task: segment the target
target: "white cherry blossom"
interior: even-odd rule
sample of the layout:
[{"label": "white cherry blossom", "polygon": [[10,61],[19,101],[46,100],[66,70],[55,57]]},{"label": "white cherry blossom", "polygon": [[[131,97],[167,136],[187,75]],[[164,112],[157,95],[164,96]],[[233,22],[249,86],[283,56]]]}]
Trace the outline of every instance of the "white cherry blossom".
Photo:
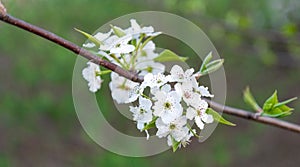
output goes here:
[{"label": "white cherry blossom", "polygon": [[169,135],[171,135],[176,141],[180,141],[185,138],[188,133],[189,129],[186,126],[187,121],[186,117],[182,116],[181,116],[179,117],[178,117],[174,120],[168,123],[166,123],[160,118],[157,119],[155,124],[158,130],[156,134],[159,138],[166,137]]},{"label": "white cherry blossom", "polygon": [[141,84],[145,87],[149,86],[150,88],[159,87],[163,85],[168,82],[168,78],[164,75],[160,73],[156,74],[158,75],[154,75],[151,73],[149,73],[145,75],[144,78],[144,82]]},{"label": "white cherry blossom", "polygon": [[166,123],[168,123],[172,121],[182,115],[183,109],[180,103],[181,99],[181,98],[176,91],[165,92],[163,91],[157,91],[155,95],[155,99],[157,100],[154,104],[153,108],[154,110],[154,115],[160,117],[161,117],[162,121]]},{"label": "white cherry blossom", "polygon": [[113,72],[111,74],[111,81],[109,84],[109,85],[113,99],[117,101],[117,103],[121,104],[122,103],[129,103],[129,96],[131,91],[134,87],[138,85],[138,83],[133,82],[125,78],[120,76],[117,74]]},{"label": "white cherry blossom", "polygon": [[193,68],[189,69],[187,69],[184,73],[184,71],[180,66],[176,65],[175,65],[171,68],[170,75],[167,77],[171,78],[169,80],[172,82],[188,82],[192,83],[193,88],[194,87],[197,87],[198,84],[196,79],[194,75],[193,74],[194,70]]},{"label": "white cherry blossom", "polygon": [[[153,115],[152,117],[152,112],[151,108],[152,104],[151,100],[141,97],[139,99],[139,106],[135,107],[130,106],[130,110],[133,114],[133,120],[136,121],[137,121],[137,130],[138,128],[141,132],[145,126],[145,124],[147,124],[152,121]],[[147,131],[146,130],[147,138],[149,138],[149,135]]]},{"label": "white cherry blossom", "polygon": [[[179,149],[181,146],[186,147],[191,141],[191,139],[189,138],[193,137],[196,132],[195,128],[194,130],[193,128],[192,132],[188,130],[186,133],[185,137],[184,138],[180,140],[180,142]],[[171,136],[169,134],[167,137],[167,142],[168,146],[172,146],[173,145]]]},{"label": "white cherry blossom", "polygon": [[206,123],[208,124],[213,122],[214,121],[212,115],[207,114],[206,111],[208,107],[208,103],[206,101],[202,100],[201,101],[195,108],[191,107],[188,108],[186,113],[186,117],[191,120],[193,120],[194,119],[196,124],[200,129],[204,129],[204,123]]},{"label": "white cherry blossom", "polygon": [[187,105],[191,105],[196,104],[200,102],[201,98],[200,94],[197,93],[193,91],[193,88],[192,83],[188,82],[185,82],[181,83],[176,83],[174,87],[175,87],[176,92],[181,96],[182,96],[182,97],[184,101]]},{"label": "white cherry blossom", "polygon": [[110,53],[118,54],[123,53],[129,53],[135,50],[135,47],[132,45],[127,43],[131,40],[132,40],[132,37],[128,35],[121,37],[120,38],[115,35],[114,35],[104,40],[102,45],[100,45],[100,50],[109,51],[110,51]]},{"label": "white cherry blossom", "polygon": [[88,81],[89,90],[92,92],[95,92],[101,88],[101,84],[103,81],[99,75],[98,77],[98,73],[100,73],[100,70],[99,65],[95,64],[91,62],[87,62],[88,67],[84,68],[82,72],[82,74],[85,80]]}]

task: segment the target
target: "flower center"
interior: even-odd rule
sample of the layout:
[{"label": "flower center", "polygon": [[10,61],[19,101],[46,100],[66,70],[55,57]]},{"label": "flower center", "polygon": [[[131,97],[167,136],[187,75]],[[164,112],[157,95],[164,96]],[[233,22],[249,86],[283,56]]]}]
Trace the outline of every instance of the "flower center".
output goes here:
[{"label": "flower center", "polygon": [[176,127],[176,125],[174,124],[170,124],[169,128],[172,130],[174,130]]},{"label": "flower center", "polygon": [[116,47],[120,47],[122,45],[120,44],[116,44]]},{"label": "flower center", "polygon": [[171,109],[171,105],[172,107],[171,103],[167,102],[165,103],[164,104],[165,109]]},{"label": "flower center", "polygon": [[146,113],[145,112],[145,110],[141,108],[140,110],[140,114]]},{"label": "flower center", "polygon": [[184,91],[184,96],[187,98],[191,98],[191,93],[187,91],[185,93]]},{"label": "flower center", "polygon": [[147,72],[152,73],[153,69],[152,67],[148,66],[146,69]]},{"label": "flower center", "polygon": [[178,74],[179,79],[184,79],[184,75],[182,74]]},{"label": "flower center", "polygon": [[131,90],[130,87],[129,87],[124,84],[125,85],[121,84],[123,85],[118,86],[118,88],[124,90],[128,91]]},{"label": "flower center", "polygon": [[202,114],[200,110],[196,110],[198,116],[201,116]]}]

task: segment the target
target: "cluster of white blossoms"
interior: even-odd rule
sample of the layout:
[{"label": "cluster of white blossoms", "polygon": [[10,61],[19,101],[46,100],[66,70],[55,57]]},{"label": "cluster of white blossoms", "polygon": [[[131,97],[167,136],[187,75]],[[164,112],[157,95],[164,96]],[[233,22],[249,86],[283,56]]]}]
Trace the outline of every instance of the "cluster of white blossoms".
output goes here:
[{"label": "cluster of white blossoms", "polygon": [[[192,128],[193,121],[200,130],[204,129],[205,125],[214,122],[213,115],[207,114],[208,104],[202,97],[214,97],[209,92],[207,87],[199,86],[196,77],[198,73],[194,74],[194,69],[189,69],[185,71],[178,65],[174,65],[171,70],[169,75],[165,75],[165,66],[159,62],[155,61],[159,54],[155,52],[155,45],[152,39],[162,33],[154,31],[153,27],[142,27],[136,23],[135,19],[130,20],[131,26],[124,30],[114,25],[109,32],[105,33],[100,32],[92,36],[94,42],[90,42],[83,45],[85,48],[90,49],[103,58],[122,67],[127,70],[134,72],[141,76],[145,76],[143,83],[137,83],[120,76],[116,72],[111,72],[111,80],[109,84],[112,97],[119,104],[129,103],[138,104],[134,106],[130,106],[130,111],[133,115],[133,120],[137,123],[137,128],[141,131],[145,131],[148,139],[149,137],[148,129],[157,127],[156,136],[160,138],[166,137],[169,146],[185,146],[189,143],[192,136],[198,137],[197,130]],[[100,70],[99,66],[91,62],[87,62],[88,66],[82,72],[84,79],[87,80],[90,91],[95,92],[101,88],[102,79],[99,77],[107,72]]]},{"label": "cluster of white blossoms", "polygon": [[[206,97],[214,97],[209,92],[207,87],[199,86],[193,69],[189,69],[185,71],[178,65],[174,65],[171,70],[169,75],[165,75],[161,73],[155,74],[150,73],[146,74],[142,83],[134,88],[131,92],[129,101],[133,101],[138,100],[138,106],[130,107],[130,111],[133,113],[134,119],[137,123],[137,128],[142,131],[145,130],[147,134],[147,138],[149,136],[147,131],[148,127],[153,127],[154,124],[157,129],[156,135],[160,138],[167,137],[168,143],[169,146],[173,146],[174,142],[184,146],[189,143],[192,136],[196,136],[196,129],[192,129],[189,120],[194,121],[200,130],[204,129],[204,125],[214,122],[213,116],[206,113],[209,104],[201,98]],[[144,94],[146,88],[150,88],[150,92],[148,95]]]},{"label": "cluster of white blossoms", "polygon": [[[156,74],[161,73],[165,71],[165,66],[158,62],[153,61],[159,54],[155,52],[155,44],[151,39],[161,34],[161,32],[154,32],[154,28],[152,26],[146,27],[142,27],[133,19],[130,20],[131,26],[124,30],[116,26],[112,26],[109,32],[105,33],[97,32],[93,37],[96,42],[89,42],[83,45],[86,49],[94,49],[97,54],[113,63],[118,65],[122,67],[127,70],[135,72],[141,76],[143,76],[149,73]],[[111,73],[111,82],[109,85],[112,93],[112,97],[119,103],[128,103],[128,95],[131,89],[137,85],[137,84],[115,73]],[[82,73],[84,77],[88,82],[91,91],[94,92],[101,88],[102,81],[100,77],[101,73],[100,69],[94,67],[99,66],[89,62],[88,67],[84,69]]]}]

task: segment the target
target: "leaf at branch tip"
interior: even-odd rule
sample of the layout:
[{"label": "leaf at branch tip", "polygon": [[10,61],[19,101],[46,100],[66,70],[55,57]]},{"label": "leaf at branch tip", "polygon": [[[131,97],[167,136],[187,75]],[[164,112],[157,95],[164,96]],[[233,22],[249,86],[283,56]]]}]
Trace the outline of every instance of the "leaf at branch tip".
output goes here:
[{"label": "leaf at branch tip", "polygon": [[172,141],[172,149],[174,153],[179,147],[181,142],[179,140],[179,142],[175,140],[172,136],[170,136]]},{"label": "leaf at branch tip", "polygon": [[216,71],[221,67],[222,67],[223,63],[224,63],[224,59],[217,59],[219,60],[215,60],[211,62],[210,62],[203,67],[202,71],[200,71],[201,76],[202,75],[206,75]]},{"label": "leaf at branch tip", "polygon": [[265,101],[263,108],[264,111],[268,111],[269,110],[277,103],[278,103],[277,90],[275,90],[273,94]]},{"label": "leaf at branch tip", "polygon": [[251,108],[252,106],[252,109],[258,112],[261,112],[262,110],[261,108],[257,103],[255,99],[250,91],[250,88],[247,86],[243,93],[243,97],[246,104],[247,103]]},{"label": "leaf at branch tip", "polygon": [[167,49],[165,50],[162,52],[161,52],[159,56],[154,59],[154,61],[161,62],[176,61],[180,61],[184,62],[188,59],[187,57],[183,57],[179,56],[173,52]]},{"label": "leaf at branch tip", "polygon": [[98,47],[103,43],[97,39],[93,36],[83,31],[76,28],[74,28],[75,30],[83,35],[89,39],[87,40],[90,40],[92,42]]},{"label": "leaf at branch tip", "polygon": [[286,100],[282,102],[278,102],[277,91],[275,91],[265,102],[263,107],[263,111],[262,115],[264,116],[273,117],[284,117],[292,114],[292,112],[290,112],[294,109],[287,106],[288,105],[285,105],[297,99],[296,97]]},{"label": "leaf at branch tip", "polygon": [[283,112],[276,114],[271,114],[263,113],[262,116],[271,117],[275,118],[288,116],[292,114],[292,112],[288,111],[287,112]]},{"label": "leaf at branch tip", "polygon": [[208,108],[206,112],[208,113],[206,114],[209,114],[213,116],[214,120],[219,122],[220,123],[231,126],[236,126],[236,124],[230,122],[223,118],[219,113],[215,111],[211,108]]},{"label": "leaf at branch tip", "polygon": [[113,30],[114,34],[118,36],[118,37],[122,37],[126,35],[126,33],[120,28],[116,26],[110,25]]},{"label": "leaf at branch tip", "polygon": [[285,105],[297,99],[297,97],[295,97],[290,99],[289,99],[282,102],[280,102],[274,105],[274,107],[279,107],[283,105]]},{"label": "leaf at branch tip", "polygon": [[205,69],[206,69],[206,65],[209,63],[212,58],[212,52],[210,52],[205,58],[203,61],[199,71],[201,72],[202,71]]},{"label": "leaf at branch tip", "polygon": [[268,112],[272,109],[274,105],[278,103],[277,90],[275,90],[273,94],[266,100],[263,106],[263,110],[264,112]]}]

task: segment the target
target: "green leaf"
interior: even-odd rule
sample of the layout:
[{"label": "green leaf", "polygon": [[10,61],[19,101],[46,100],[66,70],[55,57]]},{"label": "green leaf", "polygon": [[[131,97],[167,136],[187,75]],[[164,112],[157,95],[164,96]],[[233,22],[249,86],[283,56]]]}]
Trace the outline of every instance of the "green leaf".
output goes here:
[{"label": "green leaf", "polygon": [[181,143],[179,140],[179,142],[175,140],[172,136],[170,136],[172,141],[172,148],[174,153],[179,147]]},{"label": "green leaf", "polygon": [[110,25],[113,30],[114,34],[118,36],[118,37],[122,37],[126,35],[126,33],[120,28],[116,26]]},{"label": "green leaf", "polygon": [[146,125],[145,126],[143,129],[143,131],[146,130],[153,128],[157,127],[156,126],[155,123],[158,118],[159,117],[154,117],[151,122],[150,122]]},{"label": "green leaf", "polygon": [[285,104],[287,104],[297,99],[296,97],[286,100],[282,102],[278,102],[277,91],[275,91],[272,95],[272,96],[268,98],[264,104],[263,108],[263,112],[262,115],[270,117],[284,117],[292,114],[292,112],[290,112],[294,109],[289,107]]},{"label": "green leaf", "polygon": [[274,110],[273,112],[277,110],[279,111],[280,110],[282,112],[289,112],[293,110],[293,108],[291,108],[286,105],[281,105],[277,107],[274,107],[273,111]]},{"label": "green leaf", "polygon": [[243,93],[243,97],[246,104],[247,103],[251,108],[252,106],[253,110],[261,112],[259,111],[263,110],[261,108],[257,103],[250,91],[250,88],[248,87],[247,86]]},{"label": "green leaf", "polygon": [[76,28],[74,28],[76,31],[82,34],[86,37],[98,47],[102,44],[104,44],[102,42],[97,39],[93,36],[83,31]]},{"label": "green leaf", "polygon": [[162,52],[161,52],[159,56],[154,59],[154,61],[161,62],[176,61],[180,61],[184,62],[188,59],[187,57],[183,57],[179,56],[173,52],[167,49],[165,50]]},{"label": "green leaf", "polygon": [[223,118],[219,113],[215,111],[211,108],[208,108],[206,111],[206,113],[212,115],[214,119],[215,120],[219,122],[220,123],[225,124],[231,126],[236,126],[236,124],[230,122]]},{"label": "green leaf", "polygon": [[212,52],[210,52],[205,58],[202,63],[202,64],[199,70],[201,72],[205,70],[206,69],[206,65],[209,63],[213,56],[212,57]]},{"label": "green leaf", "polygon": [[283,105],[287,104],[297,99],[297,97],[295,97],[290,99],[289,99],[282,102],[280,102],[274,105],[274,107],[279,107]]},{"label": "green leaf", "polygon": [[272,109],[274,105],[278,103],[277,90],[275,90],[275,91],[265,102],[263,106],[263,110],[264,112],[268,112]]},{"label": "green leaf", "polygon": [[288,116],[292,114],[292,112],[288,111],[287,112],[283,112],[276,114],[271,114],[263,113],[262,116],[273,117],[275,118]]},{"label": "green leaf", "polygon": [[292,114],[292,112],[291,112],[293,109],[285,105],[281,105],[281,106],[275,108],[274,106],[271,110],[270,110],[267,112],[263,112],[263,114],[261,115],[272,117],[282,117],[287,116]]},{"label": "green leaf", "polygon": [[217,70],[221,67],[222,67],[223,63],[224,63],[224,59],[217,59],[219,60],[215,60],[211,62],[206,65],[206,69],[205,67],[202,72],[201,70],[200,73],[202,75],[206,75],[216,71]]}]

